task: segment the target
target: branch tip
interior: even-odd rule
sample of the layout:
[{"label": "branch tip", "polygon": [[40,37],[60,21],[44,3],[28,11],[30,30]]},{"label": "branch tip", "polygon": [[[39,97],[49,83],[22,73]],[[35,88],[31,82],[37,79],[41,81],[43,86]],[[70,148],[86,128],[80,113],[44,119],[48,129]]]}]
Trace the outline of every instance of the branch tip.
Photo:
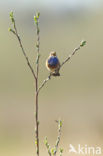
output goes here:
[{"label": "branch tip", "polygon": [[84,40],[82,40],[80,46],[81,47],[85,46],[86,45],[86,41]]}]

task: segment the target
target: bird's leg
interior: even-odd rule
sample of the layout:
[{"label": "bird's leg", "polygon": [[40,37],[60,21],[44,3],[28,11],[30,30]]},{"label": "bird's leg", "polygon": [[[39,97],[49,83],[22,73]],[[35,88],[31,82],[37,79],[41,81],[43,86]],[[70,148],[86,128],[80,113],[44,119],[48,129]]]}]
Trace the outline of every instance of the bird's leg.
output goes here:
[{"label": "bird's leg", "polygon": [[55,70],[52,74],[52,76],[60,76],[59,70]]}]

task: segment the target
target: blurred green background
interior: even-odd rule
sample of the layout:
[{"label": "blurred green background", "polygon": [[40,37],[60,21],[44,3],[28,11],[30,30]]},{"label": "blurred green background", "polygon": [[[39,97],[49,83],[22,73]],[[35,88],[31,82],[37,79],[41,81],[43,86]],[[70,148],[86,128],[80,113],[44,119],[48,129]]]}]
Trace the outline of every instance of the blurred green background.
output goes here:
[{"label": "blurred green background", "polygon": [[87,40],[87,45],[80,50],[61,70],[61,76],[57,78],[53,78],[41,91],[39,97],[40,142],[40,155],[44,155],[47,156],[47,150],[43,142],[46,135],[51,146],[54,145],[57,134],[57,126],[55,122],[56,119],[63,119],[63,126],[60,146],[64,148],[64,155],[71,155],[69,152],[69,144],[78,145],[78,144],[92,146],[98,146],[102,147],[103,143],[103,52],[102,48],[103,40],[103,0],[88,0],[84,1],[80,0],[68,0],[70,1],[62,0],[17,0],[11,0],[5,1],[1,0],[0,3],[0,74],[0,156],[35,156],[34,137],[34,127],[35,123],[34,116],[35,107],[34,88],[35,84],[22,53],[17,40],[11,33],[7,31],[9,26],[11,26],[9,18],[9,12],[13,9],[18,30],[28,55],[33,66],[35,66],[36,50],[35,45],[36,39],[35,26],[33,20],[34,13],[39,10],[41,14],[40,19],[40,40],[41,38],[40,49],[41,54],[40,61],[40,83],[48,76],[48,72],[45,66],[45,61],[48,56],[50,51],[55,50],[61,62],[65,59],[80,42],[83,39]]}]

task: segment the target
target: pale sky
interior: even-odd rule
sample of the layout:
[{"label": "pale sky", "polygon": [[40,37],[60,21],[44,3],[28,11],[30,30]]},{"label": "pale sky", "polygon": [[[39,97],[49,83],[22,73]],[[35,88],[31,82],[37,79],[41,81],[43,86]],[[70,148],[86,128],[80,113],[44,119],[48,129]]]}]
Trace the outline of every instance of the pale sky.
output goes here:
[{"label": "pale sky", "polygon": [[48,8],[52,8],[57,9],[61,8],[63,9],[68,8],[75,9],[80,7],[93,9],[103,6],[103,0],[0,0],[0,8],[2,8],[0,9],[13,7],[17,8],[15,7],[20,8],[18,7],[22,8],[23,6],[23,8],[32,7],[30,6],[37,8],[37,7]]}]

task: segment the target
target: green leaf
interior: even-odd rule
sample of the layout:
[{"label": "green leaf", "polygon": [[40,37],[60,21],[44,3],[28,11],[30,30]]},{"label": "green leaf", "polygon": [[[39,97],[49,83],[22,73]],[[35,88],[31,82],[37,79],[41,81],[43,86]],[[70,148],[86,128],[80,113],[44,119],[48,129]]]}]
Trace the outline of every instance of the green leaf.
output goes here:
[{"label": "green leaf", "polygon": [[36,15],[36,16],[38,20],[40,16],[40,12],[37,12]]},{"label": "green leaf", "polygon": [[12,30],[9,26],[8,31],[10,32]]},{"label": "green leaf", "polygon": [[12,22],[13,23],[14,23],[14,19],[13,12],[12,10],[10,13],[10,18]]},{"label": "green leaf", "polygon": [[53,148],[52,147],[51,152],[54,156],[54,153],[55,149]]},{"label": "green leaf", "polygon": [[47,136],[44,141],[44,143],[47,147],[48,142],[47,139]]},{"label": "green leaf", "polygon": [[82,48],[85,44],[86,46],[86,41],[82,41],[80,45]]},{"label": "green leaf", "polygon": [[62,127],[62,121],[60,119],[60,127]]},{"label": "green leaf", "polygon": [[62,121],[60,120],[59,119],[58,124],[59,130],[62,126]]},{"label": "green leaf", "polygon": [[34,16],[34,20],[37,25],[38,20],[37,22],[37,18],[38,17]]},{"label": "green leaf", "polygon": [[37,140],[35,140],[35,145],[37,145]]},{"label": "green leaf", "polygon": [[61,147],[60,149],[60,153],[63,153],[63,149]]},{"label": "green leaf", "polygon": [[13,11],[10,12],[10,17],[13,18]]}]

